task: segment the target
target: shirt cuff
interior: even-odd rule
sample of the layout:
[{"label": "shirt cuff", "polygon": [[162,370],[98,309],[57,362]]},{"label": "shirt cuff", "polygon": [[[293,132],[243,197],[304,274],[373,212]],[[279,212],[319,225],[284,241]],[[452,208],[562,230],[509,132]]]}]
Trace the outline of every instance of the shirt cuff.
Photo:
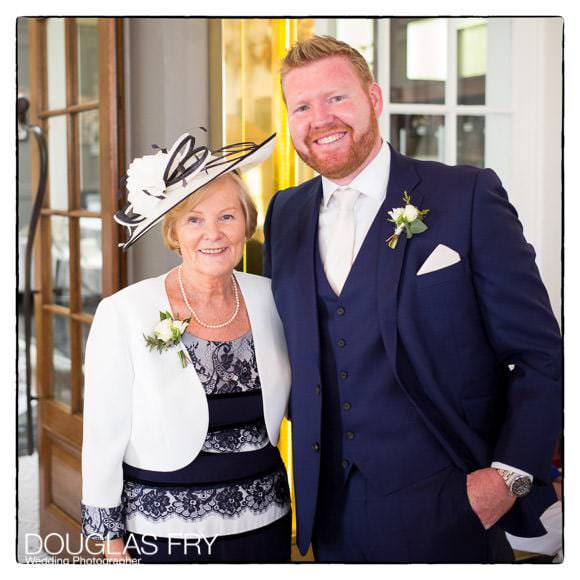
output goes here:
[{"label": "shirt cuff", "polygon": [[96,540],[110,540],[123,537],[125,530],[125,518],[122,504],[118,506],[110,508],[103,508],[85,505],[81,501],[81,519],[82,533],[85,537],[89,537]]},{"label": "shirt cuff", "polygon": [[533,476],[529,473],[519,469],[503,463],[493,461],[490,467],[497,469],[501,469],[513,472],[530,478],[533,483]]}]

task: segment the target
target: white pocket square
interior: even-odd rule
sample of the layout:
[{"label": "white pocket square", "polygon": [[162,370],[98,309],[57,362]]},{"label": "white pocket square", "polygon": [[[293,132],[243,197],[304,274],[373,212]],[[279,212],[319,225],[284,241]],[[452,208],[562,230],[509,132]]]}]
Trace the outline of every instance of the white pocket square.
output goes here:
[{"label": "white pocket square", "polygon": [[439,244],[428,257],[419,269],[416,274],[418,276],[433,272],[450,266],[461,261],[460,255],[454,250],[443,244]]}]

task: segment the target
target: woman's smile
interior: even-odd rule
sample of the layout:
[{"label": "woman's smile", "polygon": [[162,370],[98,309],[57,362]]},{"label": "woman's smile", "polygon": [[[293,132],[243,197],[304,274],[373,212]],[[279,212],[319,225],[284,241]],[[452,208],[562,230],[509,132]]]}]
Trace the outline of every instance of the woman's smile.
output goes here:
[{"label": "woman's smile", "polygon": [[228,250],[228,247],[222,247],[220,248],[208,248],[197,250],[202,254],[208,256],[217,256],[221,255]]}]

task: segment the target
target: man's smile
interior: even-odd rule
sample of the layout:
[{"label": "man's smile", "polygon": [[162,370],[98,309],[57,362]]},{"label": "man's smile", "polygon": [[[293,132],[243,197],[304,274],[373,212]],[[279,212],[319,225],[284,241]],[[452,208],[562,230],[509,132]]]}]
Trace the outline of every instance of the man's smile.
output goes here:
[{"label": "man's smile", "polygon": [[327,135],[312,141],[317,145],[328,145],[336,142],[340,140],[348,133],[344,131],[342,132],[338,132]]}]

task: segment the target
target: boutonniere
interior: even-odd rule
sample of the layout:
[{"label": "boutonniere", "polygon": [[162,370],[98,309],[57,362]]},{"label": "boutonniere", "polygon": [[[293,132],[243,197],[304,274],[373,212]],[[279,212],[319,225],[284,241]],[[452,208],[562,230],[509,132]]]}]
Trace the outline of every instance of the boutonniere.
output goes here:
[{"label": "boutonniere", "polygon": [[386,239],[387,244],[393,251],[396,247],[400,235],[404,230],[409,240],[413,235],[422,233],[428,229],[427,225],[422,221],[425,216],[430,210],[429,209],[421,210],[411,204],[411,199],[406,190],[403,194],[403,199],[405,203],[405,207],[395,208],[387,213],[391,216],[387,220],[395,224],[395,230],[393,235]]},{"label": "boutonniere", "polygon": [[[174,319],[169,311],[160,311],[160,321],[156,326],[151,334],[147,336],[143,335],[146,343],[150,351],[155,350],[161,353],[179,344],[182,336],[189,324],[190,318],[183,320]],[[187,365],[187,359],[183,350],[178,350],[178,355],[183,368]]]}]

